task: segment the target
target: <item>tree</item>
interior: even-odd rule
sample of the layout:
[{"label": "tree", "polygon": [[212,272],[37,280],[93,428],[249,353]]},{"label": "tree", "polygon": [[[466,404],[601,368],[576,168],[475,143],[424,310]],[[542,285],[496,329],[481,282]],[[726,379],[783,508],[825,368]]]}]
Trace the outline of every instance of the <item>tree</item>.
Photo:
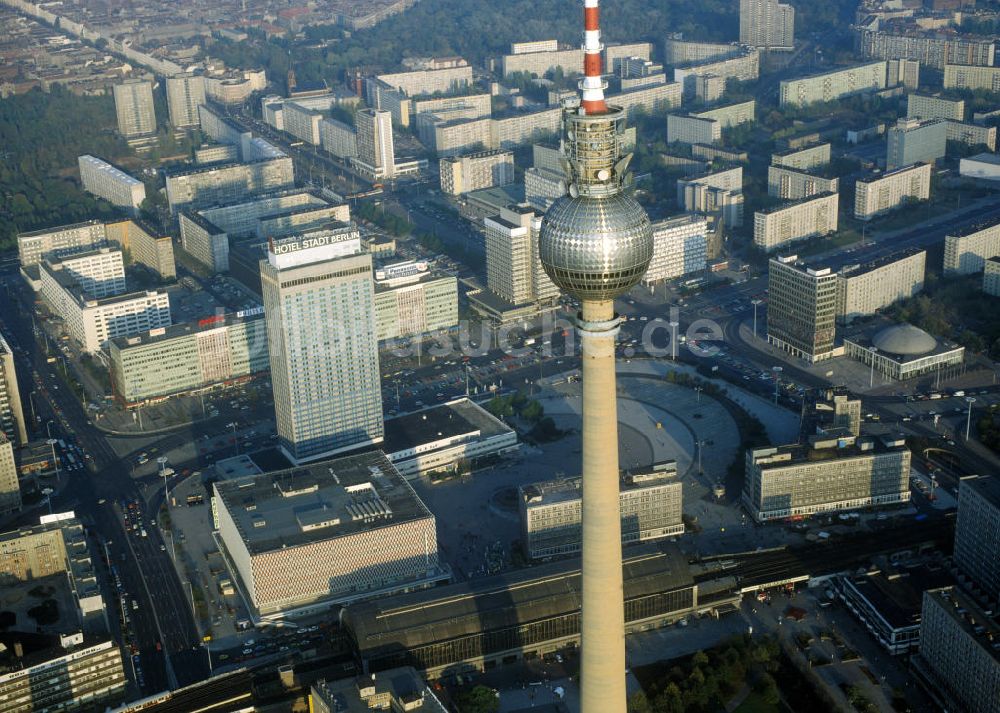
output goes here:
[{"label": "tree", "polygon": [[478,685],[469,691],[463,691],[456,695],[455,700],[460,713],[497,713],[499,709],[499,698],[497,692],[493,689],[482,685]]},{"label": "tree", "polygon": [[631,696],[628,701],[628,713],[653,713],[653,709],[644,692],[640,691]]}]

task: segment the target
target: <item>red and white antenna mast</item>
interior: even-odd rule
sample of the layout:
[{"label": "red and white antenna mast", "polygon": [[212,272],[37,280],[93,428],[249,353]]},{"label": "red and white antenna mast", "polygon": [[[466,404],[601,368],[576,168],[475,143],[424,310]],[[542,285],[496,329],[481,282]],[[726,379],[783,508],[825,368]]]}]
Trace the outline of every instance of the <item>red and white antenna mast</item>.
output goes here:
[{"label": "red and white antenna mast", "polygon": [[584,13],[585,27],[583,48],[584,52],[584,77],[580,82],[579,86],[582,92],[581,107],[587,115],[602,114],[608,110],[603,92],[607,85],[602,76],[602,58],[601,54],[604,48],[600,38],[599,19],[599,0],[584,0]]}]

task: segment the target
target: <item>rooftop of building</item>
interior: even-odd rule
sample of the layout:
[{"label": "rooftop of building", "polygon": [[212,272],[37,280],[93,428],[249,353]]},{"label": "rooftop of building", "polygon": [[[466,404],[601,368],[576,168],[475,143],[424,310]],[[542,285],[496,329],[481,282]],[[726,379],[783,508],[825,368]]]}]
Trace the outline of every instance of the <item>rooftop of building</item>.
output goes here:
[{"label": "rooftop of building", "polygon": [[250,314],[239,312],[213,316],[190,322],[179,323],[166,327],[155,329],[140,335],[125,337],[117,337],[110,340],[110,345],[120,350],[161,343],[172,339],[231,326],[245,322],[263,319],[263,311],[260,307],[259,310],[249,310]]},{"label": "rooftop of building", "polygon": [[431,517],[427,508],[381,451],[373,451],[249,477],[217,482],[214,488],[233,520],[247,548],[253,555],[314,542],[334,539],[385,526]]},{"label": "rooftop of building", "polygon": [[959,238],[969,236],[982,231],[1000,226],[1000,217],[996,217],[952,230],[947,233],[946,238],[951,237]]},{"label": "rooftop of building", "polygon": [[962,161],[972,161],[994,165],[1000,165],[1000,155],[993,153],[984,152],[971,156],[963,158]]},{"label": "rooftop of building", "polygon": [[960,345],[937,339],[915,326],[905,323],[894,323],[885,318],[877,317],[845,332],[844,339],[869,350],[874,347],[881,356],[886,356],[904,362],[963,349]]},{"label": "rooftop of building", "polygon": [[929,164],[919,162],[917,163],[878,173],[872,174],[866,177],[857,179],[857,183],[872,183],[887,178],[907,173],[925,166],[929,166]]},{"label": "rooftop of building", "polygon": [[89,259],[101,255],[114,255],[123,256],[122,250],[114,247],[101,246],[61,255],[55,254],[49,254],[42,258],[42,262],[56,269],[60,269],[63,264]]},{"label": "rooftop of building", "polygon": [[227,170],[244,166],[255,165],[266,163],[282,159],[288,157],[266,157],[261,159],[246,161],[226,161],[200,166],[183,165],[176,167],[164,169],[164,175],[169,178],[181,177],[192,175],[206,174],[216,171]]},{"label": "rooftop of building", "polygon": [[[362,656],[366,656],[455,639],[520,625],[524,622],[547,620],[579,611],[581,590],[579,559],[570,559],[474,580],[352,605],[345,617]],[[675,546],[647,546],[630,549],[635,554],[624,558],[623,565],[625,599],[629,600],[693,586],[694,582],[686,559]]]},{"label": "rooftop of building", "polygon": [[922,253],[927,253],[924,249],[912,247],[899,250],[877,258],[866,263],[860,263],[846,264],[839,268],[838,272],[847,277],[857,277],[910,258]]},{"label": "rooftop of building", "polygon": [[769,259],[769,268],[774,264],[779,264],[785,267],[794,269],[800,272],[816,277],[828,276],[834,273],[828,265],[811,265],[804,260],[800,260],[797,254],[789,255],[778,255]]},{"label": "rooftop of building", "polygon": [[809,196],[796,200],[785,202],[776,206],[764,208],[756,212],[765,215],[779,213],[783,211],[804,205],[809,203],[823,200],[833,196],[835,197],[839,195],[837,192],[824,192]]},{"label": "rooftop of building", "polygon": [[440,158],[442,162],[457,163],[467,160],[489,158],[503,156],[510,156],[513,160],[513,154],[510,150],[504,149],[495,149],[491,150],[474,152],[453,156]]},{"label": "rooftop of building", "polygon": [[829,142],[821,142],[802,147],[796,147],[772,152],[772,157],[785,157],[817,149],[830,148]]},{"label": "rooftop of building", "polygon": [[[556,503],[574,501],[581,497],[582,479],[579,475],[523,485],[518,488],[521,499],[526,504],[532,506],[550,505]],[[625,492],[641,490],[681,482],[677,477],[676,461],[669,461],[658,465],[660,469],[651,468],[643,472],[621,472],[619,478],[620,491]]]},{"label": "rooftop of building", "polygon": [[369,699],[373,696],[390,697],[392,710],[410,710],[416,708],[422,713],[445,713],[446,709],[428,689],[422,677],[411,667],[400,667],[353,678],[347,678],[329,682],[321,681],[314,684],[313,690],[334,713],[369,713],[372,709]]},{"label": "rooftop of building", "polygon": [[407,451],[432,442],[474,434],[478,434],[481,439],[512,432],[510,428],[494,417],[473,401],[462,398],[440,405],[386,419],[382,450],[391,454]]},{"label": "rooftop of building", "polygon": [[482,207],[487,207],[497,210],[511,205],[515,205],[525,202],[524,183],[516,184],[494,187],[472,191],[466,194],[466,200]]},{"label": "rooftop of building", "polygon": [[132,186],[142,185],[142,181],[135,178],[116,166],[107,161],[91,155],[83,155],[78,157],[78,161],[84,162],[101,171],[108,174],[114,178],[122,181]]},{"label": "rooftop of building", "polygon": [[972,489],[995,508],[1000,510],[1000,477],[975,475],[963,477],[960,482],[960,487]]},{"label": "rooftop of building", "polygon": [[1000,624],[980,607],[974,599],[955,586],[928,590],[925,595],[939,603],[942,609],[947,612],[965,633],[979,643],[981,647],[993,657],[995,661],[1000,662]]},{"label": "rooftop of building", "polygon": [[808,442],[770,447],[754,448],[751,452],[756,463],[763,468],[777,468],[809,462],[826,461],[867,455],[907,451],[905,440],[901,435],[888,434],[879,436],[864,435],[856,437],[845,431],[840,433],[831,430],[829,433],[810,436]]},{"label": "rooftop of building", "polygon": [[380,261],[375,270],[374,283],[376,293],[389,292],[401,287],[450,277],[434,269],[433,265],[425,261],[409,260],[397,261]]},{"label": "rooftop of building", "polygon": [[892,628],[897,629],[919,625],[922,606],[923,592],[930,588],[944,587],[953,583],[953,578],[947,569],[938,565],[923,564],[918,566],[896,569],[871,571],[863,575],[848,577],[851,584]]},{"label": "rooftop of building", "polygon": [[785,80],[781,80],[780,84],[787,84],[795,82],[819,78],[825,76],[873,66],[874,65],[885,65],[886,60],[874,60],[858,64],[842,67],[836,67],[826,70],[792,78]]},{"label": "rooftop of building", "polygon": [[26,232],[18,232],[18,238],[31,238],[87,227],[102,225],[102,221],[94,219],[95,220],[82,221],[77,223],[67,224],[39,230]]}]

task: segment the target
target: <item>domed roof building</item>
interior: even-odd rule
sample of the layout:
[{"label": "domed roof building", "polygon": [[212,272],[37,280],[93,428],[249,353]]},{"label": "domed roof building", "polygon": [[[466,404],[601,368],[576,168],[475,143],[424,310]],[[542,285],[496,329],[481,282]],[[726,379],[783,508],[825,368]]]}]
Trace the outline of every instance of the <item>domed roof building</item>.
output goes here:
[{"label": "domed roof building", "polygon": [[912,378],[928,373],[941,371],[943,377],[947,378],[952,370],[961,368],[964,358],[964,347],[937,339],[920,328],[908,323],[893,324],[884,319],[859,327],[844,336],[844,352],[869,366],[874,359],[876,370],[889,379],[898,381]]}]

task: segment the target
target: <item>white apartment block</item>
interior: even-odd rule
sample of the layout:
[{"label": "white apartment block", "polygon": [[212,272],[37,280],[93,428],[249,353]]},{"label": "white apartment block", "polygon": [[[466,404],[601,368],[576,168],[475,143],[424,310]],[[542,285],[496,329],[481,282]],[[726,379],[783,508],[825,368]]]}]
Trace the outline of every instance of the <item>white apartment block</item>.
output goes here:
[{"label": "white apartment block", "polygon": [[886,170],[891,170],[918,163],[933,163],[946,155],[948,122],[940,120],[922,120],[902,118],[898,120],[896,125],[888,129],[887,136]]},{"label": "white apartment block", "polygon": [[827,178],[810,173],[772,164],[768,169],[768,195],[788,200],[798,200],[823,193],[837,193],[839,189],[839,178]]},{"label": "white apartment block", "polygon": [[721,141],[722,129],[721,123],[713,119],[704,119],[693,116],[672,115],[667,116],[667,143],[678,142],[688,144],[711,144]]},{"label": "white apartment block", "polygon": [[958,89],[985,90],[991,92],[1000,92],[1000,67],[947,64],[944,68],[943,85],[945,89]]},{"label": "white apartment block", "polygon": [[990,151],[996,151],[997,126],[983,126],[952,121],[946,121],[946,140],[959,142],[972,147],[983,145]]},{"label": "white apartment block", "polygon": [[82,292],[71,279],[67,280],[49,270],[43,262],[40,272],[43,296],[54,311],[62,318],[71,337],[87,352],[96,353],[112,338],[132,336],[171,325],[171,318],[168,293],[154,290],[117,295],[101,299],[93,298]]},{"label": "white apartment block", "polygon": [[685,179],[677,179],[677,205],[685,211],[719,215],[727,227],[742,227],[744,217],[743,178],[743,168],[740,166],[701,176]]},{"label": "white apartment block", "polygon": [[839,194],[833,193],[808,198],[769,210],[756,212],[754,218],[754,245],[760,249],[769,252],[801,240],[825,235],[835,232],[838,226],[838,204]]},{"label": "white apartment block", "polygon": [[319,123],[320,141],[321,147],[331,155],[344,159],[349,159],[357,156],[357,136],[354,128],[334,119],[322,119]]},{"label": "white apartment block", "polygon": [[139,208],[146,196],[144,183],[102,160],[90,155],[78,156],[78,165],[84,190],[127,212],[134,217],[139,214]]},{"label": "white apartment block", "polygon": [[907,118],[928,119],[942,119],[963,122],[965,113],[965,100],[954,100],[941,97],[916,94],[909,94],[907,98]]},{"label": "white apartment block", "polygon": [[392,117],[390,112],[372,109],[361,109],[356,115],[357,156],[354,160],[355,167],[373,181],[394,177],[395,173],[395,160],[392,130]]},{"label": "white apartment block", "polygon": [[267,83],[265,70],[237,70],[224,72],[217,74],[210,74],[205,77],[205,93],[208,98],[220,103],[229,105],[242,103],[254,92],[266,89]]},{"label": "white apartment block", "polygon": [[204,77],[199,75],[185,74],[166,79],[167,100],[170,122],[176,128],[196,127],[201,125],[198,107],[206,102]]},{"label": "white apartment block", "polygon": [[166,192],[171,214],[175,215],[182,210],[239,202],[257,194],[294,187],[294,171],[292,159],[288,156],[248,163],[236,163],[211,165],[195,169],[183,169],[166,175]]},{"label": "white apartment block", "polygon": [[568,189],[566,177],[563,173],[551,171],[543,168],[529,167],[524,174],[525,196],[526,202],[536,209],[543,212],[547,210],[557,198],[566,195]]},{"label": "white apartment block", "polygon": [[651,261],[643,279],[644,284],[649,285],[676,278],[705,269],[707,260],[707,244],[708,222],[704,215],[688,214],[652,223],[652,230],[654,247]]},{"label": "white apartment block", "polygon": [[982,286],[983,292],[990,295],[1000,297],[1000,256],[995,256],[987,259],[984,263],[984,272]]},{"label": "white apartment block", "polygon": [[411,115],[416,116],[423,113],[437,114],[442,113],[451,116],[450,112],[460,111],[465,112],[462,118],[479,118],[492,116],[492,96],[486,93],[477,93],[457,96],[425,98],[416,98],[411,101],[412,106]]},{"label": "white apartment block", "polygon": [[985,261],[994,256],[1000,256],[1000,221],[993,220],[991,225],[945,237],[943,273],[948,276],[972,274],[983,270]]},{"label": "white apartment block", "polygon": [[795,11],[792,5],[779,3],[775,0],[740,0],[739,9],[740,33],[740,43],[767,50],[792,50],[794,46],[794,25]]},{"label": "white apartment block", "polygon": [[624,110],[628,118],[632,117],[639,109],[649,113],[661,113],[669,109],[680,107],[682,102],[682,85],[676,82],[668,83],[663,82],[607,96],[608,103]]},{"label": "white apartment block", "polygon": [[755,119],[755,99],[750,101],[718,107],[691,115],[703,119],[711,119],[719,122],[723,129],[734,127],[746,123],[752,123]]},{"label": "white apartment block", "polygon": [[[641,60],[648,61],[652,59],[652,43],[646,42],[640,42],[638,43],[614,44],[607,44],[604,50],[604,64],[606,70],[617,74],[620,63],[627,58],[637,58]],[[662,65],[659,71],[662,71]]]},{"label": "white apartment block", "polygon": [[374,301],[376,337],[379,342],[392,339],[405,339],[455,327],[458,323],[458,294],[456,277],[433,272],[425,261],[404,261],[379,267],[375,270],[374,277],[375,296]]},{"label": "white apartment block", "polygon": [[1000,157],[993,153],[982,153],[966,158],[961,158],[959,172],[962,177],[966,177],[991,181],[995,181],[1000,180]]},{"label": "white apartment block", "polygon": [[279,131],[284,131],[284,98],[276,95],[270,95],[261,99],[262,117],[265,123]]},{"label": "white apartment block", "polygon": [[[561,128],[562,118],[562,111],[558,107],[539,111],[491,119],[491,142],[487,148],[494,148],[507,149],[536,140],[543,138],[548,138],[558,134]],[[609,103],[613,103],[613,99],[609,99]]]},{"label": "white apartment block", "polygon": [[54,273],[60,271],[71,279],[90,297],[103,298],[123,293],[126,288],[123,254],[120,250],[105,247],[60,258],[56,257],[44,258],[41,264],[48,270]]},{"label": "white apartment block", "polygon": [[827,142],[802,148],[771,154],[771,165],[804,171],[825,167],[831,162],[831,145]]},{"label": "white apartment block", "polygon": [[502,56],[502,73],[505,78],[512,74],[522,72],[542,77],[548,72],[560,67],[566,75],[581,72],[583,67],[583,50],[579,48],[508,55]]},{"label": "white apartment block", "polygon": [[681,66],[731,58],[738,55],[743,50],[739,43],[713,43],[693,41],[686,41],[677,37],[668,37],[663,44],[663,60],[666,65],[673,66]]},{"label": "white apartment block", "polygon": [[484,218],[487,278],[487,286],[490,291],[512,305],[517,306],[540,302],[553,302],[559,297],[559,290],[544,271],[539,256],[538,242],[542,216],[529,206],[513,206],[508,208],[502,208],[498,215]]},{"label": "white apartment block", "polygon": [[472,85],[473,81],[472,67],[466,64],[462,66],[438,69],[378,75],[377,79],[411,97],[441,93],[455,93]]},{"label": "white apartment block", "polygon": [[14,458],[13,445],[4,433],[0,431],[0,514],[4,515],[16,512],[20,509],[22,503],[18,475],[18,470]]},{"label": "white apartment block", "polygon": [[842,323],[849,323],[860,317],[869,316],[900,300],[913,297],[923,290],[926,268],[926,250],[907,249],[890,254],[867,264],[846,266],[837,273],[837,318]]},{"label": "white apartment block", "polygon": [[164,280],[176,279],[176,266],[174,255],[172,237],[159,234],[146,224],[130,219],[105,224],[105,229],[108,242],[119,246],[128,252],[134,263],[143,265]]},{"label": "white apartment block", "polygon": [[19,260],[22,267],[39,263],[43,257],[50,256],[60,257],[74,253],[96,248],[104,244],[106,240],[105,226],[99,220],[84,222],[24,233],[20,233],[17,237]]},{"label": "white apartment block", "polygon": [[514,182],[514,159],[512,151],[496,150],[440,159],[440,186],[443,194],[456,195],[486,188],[507,185]]},{"label": "white apartment block", "polygon": [[856,183],[854,210],[855,219],[868,220],[916,201],[928,200],[930,195],[931,164],[917,164],[898,169],[867,179],[859,179]]},{"label": "white apartment block", "polygon": [[695,98],[700,101],[706,104],[712,104],[722,99],[726,89],[726,79],[717,75],[710,74],[708,75],[699,75],[695,77]]},{"label": "white apartment block", "polygon": [[[995,44],[992,39],[978,38],[953,32],[939,33],[934,30],[941,25],[930,25],[926,33],[919,31],[914,32],[904,30],[900,32],[881,31],[879,27],[881,19],[877,14],[869,24],[861,25],[856,28],[857,40],[862,56],[876,59],[899,60],[906,58],[918,61],[922,64],[940,71],[948,64],[975,65],[992,65],[994,61]],[[901,3],[895,7],[901,9],[900,16],[912,12]]]},{"label": "white apartment block", "polygon": [[781,80],[779,87],[779,105],[784,106],[803,106],[817,102],[828,102],[861,93],[881,90],[886,88],[887,76],[887,64],[884,60],[791,80]]},{"label": "white apartment block", "polygon": [[126,138],[155,134],[157,129],[152,88],[152,82],[137,79],[114,85],[113,89],[118,129],[119,133]]},{"label": "white apartment block", "polygon": [[491,118],[468,119],[460,119],[453,121],[442,122],[433,115],[421,115],[418,119],[418,127],[424,128],[429,121],[430,127],[423,130],[427,132],[427,146],[441,156],[453,156],[487,149],[493,146],[492,131],[493,122]]},{"label": "white apartment block", "polygon": [[305,105],[290,101],[285,101],[283,112],[284,130],[304,142],[315,146],[321,143],[320,123],[324,118],[323,112]]},{"label": "white apartment block", "polygon": [[541,40],[510,43],[510,55],[527,54],[541,52],[553,52],[558,50],[558,41],[554,39]]},{"label": "white apartment block", "polygon": [[677,66],[674,70],[674,81],[682,85],[684,98],[689,99],[695,97],[697,77],[708,76],[720,77],[727,81],[754,81],[759,78],[760,64],[760,55],[757,49],[741,48],[737,54],[731,57],[684,66]]}]

